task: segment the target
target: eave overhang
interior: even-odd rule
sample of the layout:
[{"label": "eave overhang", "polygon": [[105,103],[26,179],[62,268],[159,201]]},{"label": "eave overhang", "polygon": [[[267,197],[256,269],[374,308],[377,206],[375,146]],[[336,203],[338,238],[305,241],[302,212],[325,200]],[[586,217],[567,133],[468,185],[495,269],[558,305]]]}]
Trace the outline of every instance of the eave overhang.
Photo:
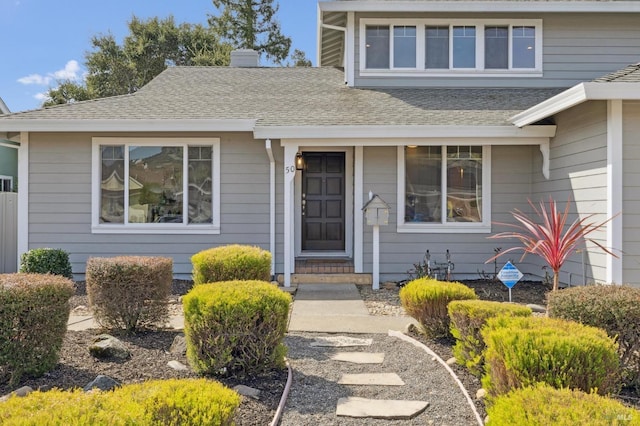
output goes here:
[{"label": "eave overhang", "polygon": [[510,121],[516,126],[521,128],[546,118],[584,102],[591,100],[640,100],[640,83],[620,82],[585,82],[577,85],[522,112],[510,118]]},{"label": "eave overhang", "polygon": [[517,12],[526,13],[530,12],[541,13],[547,12],[552,13],[566,12],[571,13],[619,13],[640,12],[640,2],[634,1],[566,1],[543,2],[539,1],[534,2],[520,1],[488,1],[477,0],[473,1],[432,1],[428,2],[402,1],[319,1],[319,9],[324,12],[454,12]]}]

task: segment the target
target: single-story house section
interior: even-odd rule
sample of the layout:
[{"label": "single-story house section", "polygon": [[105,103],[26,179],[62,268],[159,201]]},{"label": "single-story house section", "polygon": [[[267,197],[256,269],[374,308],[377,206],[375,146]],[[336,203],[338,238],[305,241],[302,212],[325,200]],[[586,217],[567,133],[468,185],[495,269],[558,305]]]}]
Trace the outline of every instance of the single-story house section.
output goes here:
[{"label": "single-story house section", "polygon": [[[233,243],[257,245],[273,252],[272,272],[290,286],[298,259],[348,259],[356,273],[372,273],[372,227],[365,223],[362,209],[372,192],[390,206],[388,225],[380,227],[380,280],[400,280],[429,249],[433,261],[443,262],[448,249],[455,266],[454,279],[476,278],[482,270],[493,272],[493,264],[485,264],[498,244],[486,237],[506,229],[493,222],[510,222],[513,208],[530,211],[527,201],[556,198],[561,204],[571,196],[575,215],[596,213],[598,219],[623,211],[597,238],[623,255],[617,259],[590,248],[571,258],[560,281],[574,284],[592,281],[640,284],[640,180],[633,164],[640,156],[640,71],[638,66],[571,88],[360,88],[345,86],[345,73],[340,68],[269,68],[255,67],[170,67],[137,93],[0,116],[0,132],[20,135],[19,252],[38,247],[59,247],[69,252],[74,273],[81,279],[90,256],[160,255],[173,257],[175,277],[188,278],[191,272],[190,256],[206,248]],[[537,278],[545,274],[540,259],[513,257],[521,271]]]}]

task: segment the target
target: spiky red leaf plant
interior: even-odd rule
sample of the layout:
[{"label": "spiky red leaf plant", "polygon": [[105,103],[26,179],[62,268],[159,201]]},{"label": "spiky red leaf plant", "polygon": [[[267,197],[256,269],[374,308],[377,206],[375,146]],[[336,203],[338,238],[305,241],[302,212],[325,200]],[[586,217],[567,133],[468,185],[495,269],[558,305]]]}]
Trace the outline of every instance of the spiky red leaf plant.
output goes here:
[{"label": "spiky red leaf plant", "polygon": [[491,239],[501,239],[514,238],[520,241],[521,245],[502,251],[485,262],[490,262],[507,253],[519,250],[524,250],[521,260],[529,253],[540,256],[550,267],[554,271],[553,284],[553,291],[558,290],[559,272],[565,262],[576,250],[580,241],[587,241],[594,244],[608,254],[617,257],[612,251],[593,239],[587,238],[588,235],[601,228],[613,219],[616,215],[600,223],[589,222],[594,213],[581,219],[577,218],[565,230],[568,220],[570,210],[571,200],[567,201],[564,211],[558,211],[557,202],[550,197],[547,205],[542,200],[537,208],[529,199],[528,201],[538,219],[542,223],[536,223],[533,218],[515,208],[511,213],[518,223],[496,223],[516,230],[503,232],[487,237]]}]

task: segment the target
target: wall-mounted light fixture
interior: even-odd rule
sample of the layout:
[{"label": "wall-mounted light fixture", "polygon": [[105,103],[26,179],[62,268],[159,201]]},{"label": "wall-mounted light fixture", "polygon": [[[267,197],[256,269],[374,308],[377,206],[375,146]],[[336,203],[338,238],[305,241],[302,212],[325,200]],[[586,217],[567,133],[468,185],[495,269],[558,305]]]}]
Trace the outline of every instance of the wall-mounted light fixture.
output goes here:
[{"label": "wall-mounted light fixture", "polygon": [[295,166],[296,164],[296,170],[301,171],[305,170],[304,169],[304,158],[302,153],[298,152],[296,155]]}]

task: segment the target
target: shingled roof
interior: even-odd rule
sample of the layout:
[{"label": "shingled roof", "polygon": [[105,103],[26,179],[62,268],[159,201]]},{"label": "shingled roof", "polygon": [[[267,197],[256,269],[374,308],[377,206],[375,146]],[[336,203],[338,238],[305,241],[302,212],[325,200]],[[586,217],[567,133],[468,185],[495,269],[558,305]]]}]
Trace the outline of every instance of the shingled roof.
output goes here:
[{"label": "shingled roof", "polygon": [[636,63],[638,64],[633,64],[615,72],[611,73],[593,80],[595,82],[623,82],[640,83],[640,63]]},{"label": "shingled roof", "polygon": [[508,118],[560,92],[562,89],[538,89],[426,88],[362,89],[347,87],[344,83],[344,72],[335,68],[288,68],[170,67],[134,94],[57,106],[0,117],[0,128],[6,120],[93,120],[191,120],[195,119],[214,120],[253,119],[261,126],[326,126],[427,125],[510,126]]}]

